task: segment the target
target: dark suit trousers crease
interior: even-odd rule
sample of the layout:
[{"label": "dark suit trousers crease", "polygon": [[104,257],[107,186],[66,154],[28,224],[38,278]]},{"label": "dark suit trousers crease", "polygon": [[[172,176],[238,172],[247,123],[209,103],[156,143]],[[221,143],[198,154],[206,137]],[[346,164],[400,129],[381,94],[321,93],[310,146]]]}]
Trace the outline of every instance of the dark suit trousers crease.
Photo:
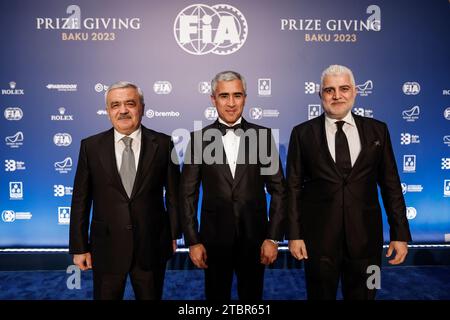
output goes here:
[{"label": "dark suit trousers crease", "polygon": [[375,300],[376,289],[369,289],[367,285],[367,280],[374,273],[367,273],[368,266],[373,265],[381,266],[381,246],[379,255],[366,258],[354,258],[350,256],[344,236],[341,242],[341,246],[335,256],[323,256],[313,253],[309,254],[309,259],[305,260],[305,271],[307,294],[309,300],[335,300],[340,279],[341,281],[341,289],[344,300]]},{"label": "dark suit trousers crease", "polygon": [[262,300],[265,265],[260,263],[260,246],[256,244],[246,242],[245,240],[236,240],[232,246],[207,246],[207,263],[208,267],[205,271],[205,295],[207,300],[217,301],[230,300],[233,277],[234,273],[236,274],[238,295],[239,300]]},{"label": "dark suit trousers crease", "polygon": [[131,283],[135,296],[136,300],[161,300],[163,288],[166,265],[166,262],[161,262],[159,266],[149,270],[142,270],[134,260],[130,269],[129,273],[123,274],[112,274],[97,272],[94,270],[93,274],[94,286],[94,300],[122,300],[124,295],[125,288],[128,275],[130,276]]}]

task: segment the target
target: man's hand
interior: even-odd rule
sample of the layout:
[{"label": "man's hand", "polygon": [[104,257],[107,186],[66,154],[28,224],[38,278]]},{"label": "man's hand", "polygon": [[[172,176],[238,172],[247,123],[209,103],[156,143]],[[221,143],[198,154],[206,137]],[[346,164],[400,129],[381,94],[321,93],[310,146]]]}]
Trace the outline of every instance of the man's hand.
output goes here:
[{"label": "man's hand", "polygon": [[177,240],[172,240],[172,245],[173,253],[175,253],[177,248]]},{"label": "man's hand", "polygon": [[197,244],[189,247],[189,255],[191,259],[195,266],[199,268],[204,269],[208,267],[206,264],[207,256],[206,250],[203,244]]},{"label": "man's hand", "polygon": [[88,251],[87,253],[81,254],[74,254],[73,257],[73,263],[83,271],[90,269],[92,269],[92,262],[91,255]]},{"label": "man's hand", "polygon": [[288,242],[288,246],[291,253],[293,257],[297,259],[297,260],[308,259],[308,256],[305,243],[304,240],[289,240]]},{"label": "man's hand", "polygon": [[391,241],[387,252],[386,257],[390,257],[392,255],[393,251],[395,251],[395,255],[393,259],[389,260],[388,262],[393,265],[397,265],[403,263],[407,255],[408,250],[407,243],[408,242],[398,241]]},{"label": "man's hand", "polygon": [[260,262],[265,265],[267,265],[271,264],[276,260],[278,252],[278,244],[268,239],[265,239],[261,247],[260,254]]}]

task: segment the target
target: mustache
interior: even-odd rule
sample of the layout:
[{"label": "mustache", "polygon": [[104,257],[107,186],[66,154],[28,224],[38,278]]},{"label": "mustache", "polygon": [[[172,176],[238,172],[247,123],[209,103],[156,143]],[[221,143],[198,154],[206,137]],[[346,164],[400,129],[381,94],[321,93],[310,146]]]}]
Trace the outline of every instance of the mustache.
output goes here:
[{"label": "mustache", "polygon": [[127,119],[131,119],[131,116],[129,115],[119,115],[118,120]]}]

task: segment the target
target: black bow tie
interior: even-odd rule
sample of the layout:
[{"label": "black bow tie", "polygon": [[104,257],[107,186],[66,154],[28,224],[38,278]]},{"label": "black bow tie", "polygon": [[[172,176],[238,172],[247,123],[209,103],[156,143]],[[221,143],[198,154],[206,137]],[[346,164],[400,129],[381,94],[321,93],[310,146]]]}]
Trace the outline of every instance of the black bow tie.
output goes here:
[{"label": "black bow tie", "polygon": [[233,126],[228,126],[224,124],[220,123],[219,124],[219,130],[221,131],[222,135],[224,135],[230,130],[235,131],[237,129],[242,129],[242,124],[240,123]]}]

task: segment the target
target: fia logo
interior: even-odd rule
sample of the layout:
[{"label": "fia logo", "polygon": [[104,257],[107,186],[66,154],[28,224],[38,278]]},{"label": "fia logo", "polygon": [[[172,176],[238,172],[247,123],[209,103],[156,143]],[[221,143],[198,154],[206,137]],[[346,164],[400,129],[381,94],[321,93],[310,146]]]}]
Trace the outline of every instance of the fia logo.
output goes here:
[{"label": "fia logo", "polygon": [[71,208],[69,207],[58,207],[58,224],[63,225],[71,224],[70,223],[70,214]]},{"label": "fia logo", "polygon": [[63,146],[65,147],[70,145],[72,141],[72,138],[70,134],[66,133],[56,133],[53,138],[53,141],[56,146]]},{"label": "fia logo", "polygon": [[172,90],[172,86],[170,82],[168,81],[156,81],[153,86],[153,89],[156,94],[170,94]]},{"label": "fia logo", "polygon": [[419,83],[415,82],[405,82],[402,88],[405,95],[416,95],[420,93],[420,87]]},{"label": "fia logo", "polygon": [[271,94],[271,79],[269,78],[262,78],[258,79],[258,95],[261,96],[270,96]]},{"label": "fia logo", "polygon": [[188,53],[194,55],[204,55],[210,53],[221,55],[227,55],[235,52],[241,48],[245,42],[248,34],[248,27],[247,22],[243,14],[235,7],[225,4],[220,4],[212,6],[201,4],[193,4],[183,9],[177,16],[174,23],[174,36],[179,46]]},{"label": "fia logo", "polygon": [[217,119],[218,115],[217,111],[215,107],[209,107],[205,109],[204,114],[205,118],[208,120],[209,120],[213,121]]},{"label": "fia logo", "polygon": [[450,107],[447,107],[444,111],[444,117],[446,120],[450,120]]},{"label": "fia logo", "polygon": [[21,108],[17,107],[7,107],[4,112],[4,116],[6,120],[15,121],[21,120],[23,116],[23,113]]},{"label": "fia logo", "polygon": [[406,173],[411,173],[416,171],[416,155],[404,155],[403,158],[403,172]]},{"label": "fia logo", "polygon": [[9,182],[9,188],[10,200],[23,200],[23,183],[21,182],[15,181],[17,182]]},{"label": "fia logo", "polygon": [[322,113],[322,109],[320,104],[309,104],[308,107],[308,120],[310,120],[317,117]]}]

